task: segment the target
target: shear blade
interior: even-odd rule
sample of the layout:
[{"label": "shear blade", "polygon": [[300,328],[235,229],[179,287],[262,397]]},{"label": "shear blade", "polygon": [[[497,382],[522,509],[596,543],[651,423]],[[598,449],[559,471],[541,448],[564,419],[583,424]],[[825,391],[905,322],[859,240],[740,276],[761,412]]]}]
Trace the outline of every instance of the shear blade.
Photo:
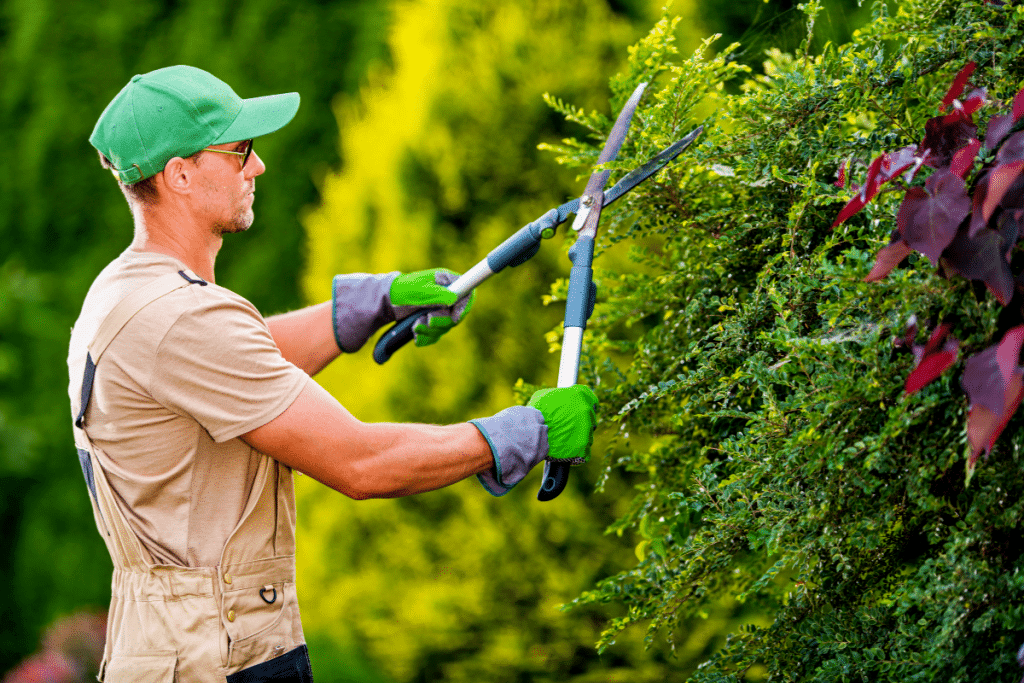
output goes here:
[{"label": "shear blade", "polygon": [[[616,158],[628,132],[634,112],[648,83],[641,83],[635,90],[621,111],[608,137],[605,145],[598,159],[598,165],[604,164]],[[582,197],[591,196],[603,189],[610,175],[611,170],[600,170],[594,172],[591,176]],[[581,196],[581,207],[584,201]],[[574,222],[574,228],[578,223]],[[582,226],[582,221],[578,224]]]}]

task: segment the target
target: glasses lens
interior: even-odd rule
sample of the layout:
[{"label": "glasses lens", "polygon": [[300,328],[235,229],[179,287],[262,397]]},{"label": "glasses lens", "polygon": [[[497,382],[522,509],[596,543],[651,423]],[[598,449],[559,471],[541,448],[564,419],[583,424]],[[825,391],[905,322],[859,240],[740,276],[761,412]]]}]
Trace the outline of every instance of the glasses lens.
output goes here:
[{"label": "glasses lens", "polygon": [[244,156],[242,162],[243,169],[252,153],[253,149],[253,140],[251,139],[246,142],[244,150]]}]

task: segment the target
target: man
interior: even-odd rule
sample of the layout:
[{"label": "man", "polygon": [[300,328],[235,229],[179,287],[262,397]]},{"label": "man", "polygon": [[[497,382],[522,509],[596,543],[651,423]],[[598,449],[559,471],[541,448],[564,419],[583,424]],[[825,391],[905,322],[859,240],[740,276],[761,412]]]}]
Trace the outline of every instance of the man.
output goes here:
[{"label": "man", "polygon": [[503,495],[544,458],[584,462],[589,458],[596,398],[583,386],[537,392],[528,405],[509,408],[494,416],[452,426],[360,423],[311,378],[342,352],[355,352],[385,323],[428,308],[417,324],[417,344],[432,343],[467,312],[470,300],[459,302],[444,286],[451,276],[439,271],[335,277],[331,301],[265,320],[247,300],[215,284],[214,262],[226,233],[245,231],[252,223],[255,179],[266,170],[252,140],[287,125],[298,109],[298,93],[241,100],[226,84],[200,69],[179,65],[133,77],[100,116],[90,140],[121,186],[133,215],[135,231],[130,247],[96,277],[72,333],[68,360],[75,439],[98,527],[115,564],[106,645],[100,681],[312,681],[295,595],[293,468],[353,498],[394,497],[434,490],[476,474],[491,494]]}]

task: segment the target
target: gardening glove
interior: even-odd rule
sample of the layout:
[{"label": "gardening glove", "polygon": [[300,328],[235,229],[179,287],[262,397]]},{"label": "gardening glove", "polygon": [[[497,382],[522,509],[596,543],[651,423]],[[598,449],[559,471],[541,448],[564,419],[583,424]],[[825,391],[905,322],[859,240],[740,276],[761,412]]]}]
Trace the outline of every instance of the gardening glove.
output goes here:
[{"label": "gardening glove", "polygon": [[436,268],[397,276],[393,281],[390,288],[390,302],[393,308],[395,319],[403,319],[417,310],[426,307],[437,307],[418,317],[413,327],[415,346],[427,346],[435,343],[449,330],[463,319],[468,313],[475,299],[476,294],[475,290],[467,297],[457,301],[457,295],[445,288],[460,276],[448,270]]},{"label": "gardening glove", "polygon": [[[425,328],[422,333],[414,329],[417,345],[421,346],[436,342],[439,337],[465,316],[475,297],[475,292],[461,301],[454,302],[455,295],[444,287],[458,276],[441,268],[404,275],[396,271],[384,274],[350,274],[334,276],[332,288],[332,318],[336,342],[341,350],[347,353],[355,353],[384,325],[405,317],[419,308],[437,305],[438,309],[421,315],[423,325],[417,324],[417,328]],[[437,320],[431,321],[432,314]]]},{"label": "gardening glove", "polygon": [[527,406],[515,406],[504,410],[491,417],[471,420],[490,445],[495,464],[493,469],[477,476],[487,491],[496,496],[504,495],[526,476],[531,469],[545,459],[577,465],[589,461],[595,426],[597,398],[589,387],[581,384],[570,387],[540,390],[534,393]]}]

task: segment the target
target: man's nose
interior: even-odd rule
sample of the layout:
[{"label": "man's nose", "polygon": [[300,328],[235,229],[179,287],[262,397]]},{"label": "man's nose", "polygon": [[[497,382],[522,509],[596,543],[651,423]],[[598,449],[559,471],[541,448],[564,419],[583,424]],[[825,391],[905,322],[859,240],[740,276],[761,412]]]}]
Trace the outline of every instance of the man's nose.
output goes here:
[{"label": "man's nose", "polygon": [[254,150],[251,154],[249,159],[244,169],[246,178],[251,178],[262,174],[266,171],[266,167],[262,160]]}]

